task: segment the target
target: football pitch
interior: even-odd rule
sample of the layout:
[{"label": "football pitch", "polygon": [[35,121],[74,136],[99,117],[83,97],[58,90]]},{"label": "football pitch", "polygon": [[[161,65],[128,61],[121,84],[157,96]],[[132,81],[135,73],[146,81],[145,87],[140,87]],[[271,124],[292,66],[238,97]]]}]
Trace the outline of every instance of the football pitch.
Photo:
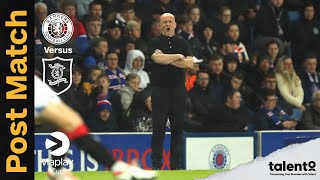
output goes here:
[{"label": "football pitch", "polygon": [[[173,170],[175,171],[167,170],[161,170],[163,171],[158,171],[159,175],[160,176],[156,179],[159,180],[193,180],[197,178],[204,178],[209,176],[216,172],[220,172],[219,171],[211,170]],[[95,172],[74,172],[72,173],[80,179],[78,180],[112,180],[114,179],[110,171],[97,171]],[[36,172],[35,175],[35,180],[47,180],[46,173],[42,172]]]}]

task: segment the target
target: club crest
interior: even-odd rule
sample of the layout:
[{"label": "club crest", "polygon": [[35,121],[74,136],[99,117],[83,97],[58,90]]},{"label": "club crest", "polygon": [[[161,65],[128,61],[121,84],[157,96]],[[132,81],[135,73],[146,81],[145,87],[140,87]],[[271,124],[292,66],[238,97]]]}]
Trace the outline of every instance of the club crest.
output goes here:
[{"label": "club crest", "polygon": [[227,147],[221,144],[218,144],[214,146],[210,152],[209,157],[209,163],[210,169],[222,170],[223,169],[229,169],[231,162],[231,156],[229,151]]},{"label": "club crest", "polygon": [[50,43],[56,45],[60,45],[65,43],[72,37],[74,29],[73,28],[73,24],[70,18],[66,15],[62,13],[53,13],[48,16],[47,16],[42,25],[42,32],[45,39]]},{"label": "club crest", "polygon": [[60,57],[56,57],[51,59],[47,59],[43,58],[42,60],[43,66],[43,81],[47,84],[55,91],[57,95],[61,94],[66,91],[71,87],[72,81],[72,66],[73,60],[72,58],[68,59],[65,59]]}]

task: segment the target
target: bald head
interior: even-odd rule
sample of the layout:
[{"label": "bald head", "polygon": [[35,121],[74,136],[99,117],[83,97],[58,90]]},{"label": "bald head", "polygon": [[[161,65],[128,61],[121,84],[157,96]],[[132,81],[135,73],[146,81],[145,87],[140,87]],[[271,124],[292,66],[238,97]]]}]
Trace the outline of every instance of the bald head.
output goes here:
[{"label": "bald head", "polygon": [[161,33],[165,36],[171,37],[174,36],[176,25],[175,18],[173,14],[169,13],[165,13],[160,16],[160,21]]},{"label": "bald head", "polygon": [[171,18],[175,19],[175,16],[173,14],[169,13],[165,13],[160,16],[160,21],[166,17],[173,17]]}]

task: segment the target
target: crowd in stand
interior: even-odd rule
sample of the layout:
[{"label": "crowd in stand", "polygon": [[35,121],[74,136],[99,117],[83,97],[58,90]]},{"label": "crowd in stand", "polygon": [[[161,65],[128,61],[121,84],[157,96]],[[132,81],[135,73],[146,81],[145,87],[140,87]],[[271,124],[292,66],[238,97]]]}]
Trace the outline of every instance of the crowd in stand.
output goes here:
[{"label": "crowd in stand", "polygon": [[[138,0],[38,0],[35,4],[35,73],[41,77],[43,72],[41,59],[57,57],[73,58],[72,85],[66,92],[59,96],[82,116],[92,132],[152,132],[152,101],[151,97],[152,85],[150,81],[152,64],[148,44],[152,38],[161,35],[159,18],[162,13],[169,12],[175,15],[178,27],[176,35],[187,40],[191,47],[194,56],[204,62],[194,64],[193,69],[186,69],[186,88],[188,92],[184,130],[188,132],[243,132],[261,130],[320,130],[320,75],[318,71],[320,54],[320,1],[316,0],[307,1],[301,0],[291,1],[285,0]],[[53,12],[61,12],[69,16],[73,23],[74,29],[73,36],[69,42],[60,46],[51,45],[42,37],[41,26],[45,18]],[[45,53],[44,47],[72,47],[72,54]],[[37,125],[36,132],[49,132],[48,126]]]}]

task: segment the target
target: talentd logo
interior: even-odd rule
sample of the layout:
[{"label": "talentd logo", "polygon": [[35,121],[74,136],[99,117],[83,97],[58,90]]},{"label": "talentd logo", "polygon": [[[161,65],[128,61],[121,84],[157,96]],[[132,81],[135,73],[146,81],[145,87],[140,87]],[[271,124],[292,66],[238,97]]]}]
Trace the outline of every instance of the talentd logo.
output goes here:
[{"label": "talentd logo", "polygon": [[220,170],[225,169],[229,169],[230,165],[231,159],[229,151],[227,147],[221,144],[218,144],[214,146],[210,152],[209,159],[209,165],[211,169],[216,169]]},{"label": "talentd logo", "polygon": [[312,161],[299,163],[288,163],[285,161],[281,162],[283,163],[279,163],[269,162],[269,170],[271,171],[270,175],[285,176],[315,176],[316,174],[316,162]]},{"label": "talentd logo", "polygon": [[68,138],[64,133],[60,132],[54,132],[49,135],[49,136],[45,141],[45,146],[49,151],[50,155],[57,157],[61,157],[59,158],[51,159],[47,161],[43,161],[42,164],[45,165],[47,164],[48,166],[52,167],[52,171],[55,173],[61,173],[64,171],[62,170],[56,170],[56,167],[63,166],[70,166],[72,162],[72,160],[64,160],[63,156],[66,154],[69,149],[70,145],[70,142]]}]

